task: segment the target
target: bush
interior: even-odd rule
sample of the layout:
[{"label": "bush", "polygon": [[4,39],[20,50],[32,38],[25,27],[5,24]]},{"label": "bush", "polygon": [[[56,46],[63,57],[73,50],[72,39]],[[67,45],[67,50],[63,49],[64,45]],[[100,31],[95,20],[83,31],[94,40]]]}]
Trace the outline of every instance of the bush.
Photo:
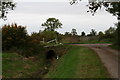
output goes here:
[{"label": "bush", "polygon": [[3,51],[10,52],[15,52],[23,56],[29,57],[30,56],[36,55],[36,54],[40,53],[40,49],[41,51],[43,47],[40,45],[40,41],[32,36],[30,36],[28,35],[25,27],[19,26],[17,24],[14,24],[10,25],[4,25],[2,28],[2,34],[3,32],[2,39],[3,43],[2,41],[2,47]]},{"label": "bush", "polygon": [[17,47],[17,48],[21,47],[25,45],[25,41],[27,36],[27,32],[25,27],[19,26],[17,24],[14,24],[10,25],[4,25],[2,28],[2,47],[3,51],[9,50],[9,49],[13,47]]}]

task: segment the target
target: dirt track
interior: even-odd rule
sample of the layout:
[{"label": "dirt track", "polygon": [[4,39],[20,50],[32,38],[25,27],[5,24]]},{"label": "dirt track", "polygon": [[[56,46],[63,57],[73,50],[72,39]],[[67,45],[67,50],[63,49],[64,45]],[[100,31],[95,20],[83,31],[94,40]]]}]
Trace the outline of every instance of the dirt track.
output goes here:
[{"label": "dirt track", "polygon": [[118,78],[118,51],[112,49],[106,46],[111,45],[109,44],[74,44],[80,46],[88,47],[96,52],[100,58],[102,62],[108,71],[111,76],[111,78]]}]

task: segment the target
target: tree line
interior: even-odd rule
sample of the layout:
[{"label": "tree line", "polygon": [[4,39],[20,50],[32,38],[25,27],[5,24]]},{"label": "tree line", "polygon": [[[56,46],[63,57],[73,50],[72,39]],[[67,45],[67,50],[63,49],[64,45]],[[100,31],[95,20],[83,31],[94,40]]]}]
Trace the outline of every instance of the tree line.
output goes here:
[{"label": "tree line", "polygon": [[[108,39],[110,41],[115,45],[116,45],[120,46],[117,44],[117,40],[116,36],[118,31],[118,29],[111,27],[107,30],[104,32],[100,31],[97,35],[97,31],[94,30],[96,29],[91,29],[91,30],[90,34],[85,35],[87,34],[85,32],[81,32],[81,35],[78,35],[76,29],[72,29],[71,33],[69,32],[65,32],[65,34],[61,34],[55,30],[61,28],[62,28],[62,23],[58,20],[60,19],[53,18],[49,18],[42,24],[40,25],[45,26],[45,28],[42,32],[41,30],[38,32],[34,32],[30,35],[28,34],[25,26],[17,25],[16,23],[14,24],[9,25],[8,23],[8,25],[4,25],[2,28],[2,49],[4,53],[4,51],[7,52],[5,51],[12,52],[16,52],[24,56],[30,56],[40,53],[40,51],[42,51],[44,45],[42,41],[47,42],[51,40],[56,39],[60,42],[62,42],[62,40],[63,40],[67,37],[73,37],[73,39],[79,38],[78,39],[80,38],[78,37],[91,36],[95,36],[99,37],[98,41],[105,40],[103,39]],[[116,26],[118,26],[117,24]]]},{"label": "tree line", "polygon": [[[45,36],[46,40],[47,41],[48,41],[54,38],[58,38],[58,40],[60,40],[62,39],[64,35],[61,34],[54,30],[61,28],[62,25],[58,19],[52,18],[48,18],[46,22],[41,25],[46,27],[44,31],[39,31],[39,33],[32,33],[32,35],[28,35],[26,28],[27,27],[22,26],[18,26],[17,24],[8,25],[4,25],[2,28],[3,33],[2,37],[3,42],[2,46],[3,50],[4,51],[8,50],[13,49],[23,55],[27,52],[27,50],[29,51],[29,55],[32,55],[32,53],[38,53],[36,52],[40,49],[37,50],[38,47],[42,45],[38,45],[38,42],[39,44],[41,39],[42,41]],[[99,40],[101,40],[105,38],[109,38],[112,41],[113,45],[117,46],[119,49],[120,45],[120,41],[119,43],[120,37],[118,37],[120,34],[120,21],[119,23],[120,17],[120,2],[102,2],[96,1],[94,2],[89,2],[88,6],[89,10],[89,11],[86,12],[90,12],[94,15],[98,9],[102,7],[103,6],[107,9],[105,10],[117,17],[118,21],[118,22],[116,26],[118,27],[114,30],[111,28],[103,33],[104,32],[100,32],[98,33],[99,37]],[[14,9],[15,5],[13,2],[2,2],[1,0],[0,4],[2,4],[2,8],[0,8],[0,12],[2,13],[0,18],[6,19],[6,14],[8,9]],[[77,35],[77,33],[75,29],[72,29],[71,33],[67,32],[66,31],[66,35],[78,36]],[[86,36],[95,36],[96,34],[95,30],[91,30],[91,33]],[[71,4],[77,3],[76,2],[77,0],[72,0]],[[86,35],[84,31],[83,33],[82,31],[81,36],[85,36]],[[33,45],[34,47],[36,49],[33,49]],[[42,37],[37,37],[40,36]]]},{"label": "tree line", "polygon": [[[103,7],[104,7],[105,10],[114,16],[116,16],[118,20],[117,27],[117,28],[114,34],[115,34],[114,39],[115,39],[113,44],[115,44],[113,45],[118,47],[119,50],[120,48],[119,49],[120,45],[120,36],[119,38],[120,32],[120,0],[110,1],[111,0],[106,1],[108,0],[88,0],[88,6],[87,4],[88,8],[88,11],[86,12],[89,12],[94,16],[97,11]],[[82,0],[71,0],[70,3],[72,5],[79,2],[80,1]]]}]

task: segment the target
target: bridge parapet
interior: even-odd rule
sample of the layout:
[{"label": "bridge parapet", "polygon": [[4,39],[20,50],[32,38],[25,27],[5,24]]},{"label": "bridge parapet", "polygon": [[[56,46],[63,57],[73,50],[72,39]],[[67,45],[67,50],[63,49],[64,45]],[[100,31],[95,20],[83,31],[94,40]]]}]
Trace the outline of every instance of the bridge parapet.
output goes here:
[{"label": "bridge parapet", "polygon": [[45,42],[42,44],[46,45],[44,47],[46,48],[59,46],[64,44],[59,42],[56,40],[58,39],[54,39],[47,42],[43,41],[40,42]]}]

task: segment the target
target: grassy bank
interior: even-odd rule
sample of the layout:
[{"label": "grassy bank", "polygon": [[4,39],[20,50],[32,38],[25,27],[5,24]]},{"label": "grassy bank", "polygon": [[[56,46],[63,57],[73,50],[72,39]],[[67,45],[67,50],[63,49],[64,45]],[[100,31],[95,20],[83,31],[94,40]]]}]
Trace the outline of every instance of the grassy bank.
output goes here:
[{"label": "grassy bank", "polygon": [[72,46],[71,49],[68,50],[67,54],[66,54],[62,57],[55,63],[56,65],[57,66],[53,66],[55,67],[49,71],[47,75],[43,76],[46,78],[108,78],[109,76],[106,70],[98,57],[93,51],[87,48],[75,46]]},{"label": "grassy bank", "polygon": [[52,49],[53,50],[54,50],[56,54],[60,56],[64,55],[68,49],[70,47],[66,46],[56,46],[58,47],[54,47],[43,49],[45,50],[40,50],[41,52],[39,54],[32,56],[28,58],[27,58],[16,53],[9,53],[5,52],[1,54],[3,55],[1,55],[0,56],[2,56],[2,69],[3,75],[2,73],[3,78],[39,78],[44,77],[42,76],[48,72],[43,68],[47,65],[46,60],[46,52]]},{"label": "grassy bank", "polygon": [[[37,58],[37,57],[26,58],[21,56],[16,53],[3,53],[2,58],[3,59],[2,62],[2,66],[3,78],[25,78],[36,77],[35,75],[38,71],[42,70],[43,65],[44,67],[44,62],[42,58],[42,57]],[[40,73],[37,77],[42,77],[41,76]]]}]

